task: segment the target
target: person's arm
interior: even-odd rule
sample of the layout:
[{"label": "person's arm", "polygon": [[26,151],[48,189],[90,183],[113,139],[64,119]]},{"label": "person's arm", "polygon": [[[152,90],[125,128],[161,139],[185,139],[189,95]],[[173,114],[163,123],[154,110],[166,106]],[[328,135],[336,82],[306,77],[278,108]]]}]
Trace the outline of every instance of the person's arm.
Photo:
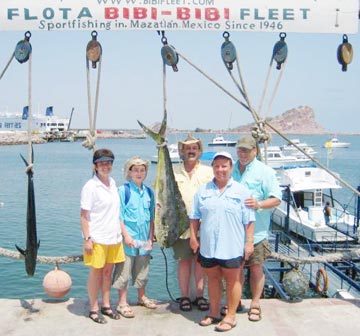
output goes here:
[{"label": "person's arm", "polygon": [[200,245],[197,237],[198,232],[200,223],[200,220],[198,219],[191,219],[190,222],[190,246],[194,253],[197,253],[198,250]]},{"label": "person's arm", "polygon": [[278,206],[281,202],[282,201],[274,197],[270,196],[270,197],[264,200],[256,201],[255,208],[253,208],[257,210],[264,209],[271,209]]},{"label": "person's arm", "polygon": [[245,225],[245,238],[246,236],[244,251],[244,259],[247,260],[248,260],[253,253],[254,251],[254,222],[250,222],[249,224]]},{"label": "person's arm", "polygon": [[93,245],[92,240],[90,235],[89,224],[89,217],[90,211],[82,209],[81,210],[80,217],[81,221],[81,225],[84,241],[84,247],[85,253],[91,255],[92,253]]},{"label": "person's arm", "polygon": [[128,233],[126,229],[126,227],[123,221],[121,220],[120,219],[121,234],[122,232],[123,239],[125,244],[131,247],[134,247],[134,240]]}]

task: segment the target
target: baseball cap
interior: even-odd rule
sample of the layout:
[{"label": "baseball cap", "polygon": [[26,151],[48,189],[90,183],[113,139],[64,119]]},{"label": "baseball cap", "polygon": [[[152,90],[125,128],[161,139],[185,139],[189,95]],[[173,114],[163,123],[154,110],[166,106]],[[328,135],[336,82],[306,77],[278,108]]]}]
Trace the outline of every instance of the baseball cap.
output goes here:
[{"label": "baseball cap", "polygon": [[224,157],[230,159],[232,162],[233,160],[232,156],[229,152],[223,151],[219,152],[218,152],[214,154],[212,162],[216,159],[220,157]]},{"label": "baseball cap", "polygon": [[236,148],[244,148],[249,149],[256,148],[256,143],[255,139],[251,136],[244,136],[237,141]]}]

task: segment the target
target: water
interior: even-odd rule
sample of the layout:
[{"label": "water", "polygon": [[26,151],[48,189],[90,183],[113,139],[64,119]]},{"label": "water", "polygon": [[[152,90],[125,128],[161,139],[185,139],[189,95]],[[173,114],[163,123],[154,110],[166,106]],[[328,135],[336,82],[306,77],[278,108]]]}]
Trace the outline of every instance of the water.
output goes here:
[{"label": "water", "polygon": [[[40,241],[39,256],[57,256],[82,255],[82,242],[80,224],[80,192],[83,185],[91,176],[91,164],[92,152],[82,147],[80,142],[72,143],[50,143],[42,145],[34,145],[34,154],[35,158],[34,175],[38,237]],[[24,146],[0,146],[0,205],[0,247],[15,250],[15,244],[25,248],[26,236],[26,207],[27,177],[24,164],[19,156],[21,152],[27,159],[29,147]],[[46,298],[42,285],[45,274],[54,269],[54,265],[38,263],[34,277],[27,277],[23,261],[0,256],[0,298]],[[148,296],[168,301],[169,295],[166,289],[165,275],[167,268],[169,289],[174,298],[179,296],[175,263],[173,259],[172,249],[165,250],[166,264],[163,254],[155,243],[147,288]],[[124,182],[123,167],[125,160],[134,155],[150,159],[156,152],[154,140],[148,139],[125,139],[97,140],[97,148],[106,147],[112,149],[116,158],[114,163],[113,176],[119,185]],[[358,165],[360,161],[360,136],[341,136],[339,140],[351,142],[351,147],[346,149],[334,149],[330,162],[330,168],[336,171],[353,186],[359,185],[360,179]],[[69,297],[83,298],[87,297],[86,285],[88,268],[79,263],[59,265],[71,276],[73,283]],[[326,141],[327,136],[299,136],[302,141],[316,146],[317,158],[326,165],[326,150],[320,146]],[[213,137],[209,134],[195,134],[194,136],[202,138],[205,152],[214,150],[206,145]],[[344,188],[340,191],[344,204],[351,202],[352,193]],[[154,182],[156,165],[151,164],[146,182],[150,184]],[[186,134],[169,135],[169,143],[174,143],[185,138]],[[275,135],[271,144],[281,144],[284,142]],[[237,140],[239,135],[230,134],[225,137],[230,140]],[[135,300],[135,294],[132,289],[129,298]],[[235,159],[235,148],[226,148],[233,154]],[[111,297],[116,297],[115,290]]]}]

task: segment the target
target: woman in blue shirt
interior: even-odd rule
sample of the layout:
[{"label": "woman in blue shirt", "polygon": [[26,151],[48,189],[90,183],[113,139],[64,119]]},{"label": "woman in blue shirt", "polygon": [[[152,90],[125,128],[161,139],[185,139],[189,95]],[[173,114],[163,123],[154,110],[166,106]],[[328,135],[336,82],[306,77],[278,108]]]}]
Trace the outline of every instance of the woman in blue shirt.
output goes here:
[{"label": "woman in blue shirt", "polygon": [[[227,152],[219,152],[214,155],[212,163],[214,180],[200,187],[194,198],[193,209],[190,218],[190,228],[191,232],[190,245],[195,253],[200,248],[199,261],[208,278],[208,287],[210,302],[210,314],[200,321],[200,326],[206,326],[218,323],[214,328],[218,331],[227,331],[236,326],[236,310],[241,294],[241,286],[239,271],[243,264],[243,259],[248,259],[253,252],[253,236],[255,215],[253,210],[245,206],[244,200],[251,196],[248,189],[237,182],[231,177],[233,161],[231,154]],[[226,295],[229,308],[227,313],[223,320],[219,319],[222,288],[222,278],[226,283]],[[197,237],[197,233],[200,228],[200,243]]]}]

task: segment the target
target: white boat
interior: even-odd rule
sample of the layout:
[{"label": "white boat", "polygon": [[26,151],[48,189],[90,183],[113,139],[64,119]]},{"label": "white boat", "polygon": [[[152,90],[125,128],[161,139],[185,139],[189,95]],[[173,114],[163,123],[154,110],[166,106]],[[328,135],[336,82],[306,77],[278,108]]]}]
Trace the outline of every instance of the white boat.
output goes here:
[{"label": "white boat", "polygon": [[[177,144],[171,144],[167,146],[169,151],[170,158],[172,163],[178,163],[182,162],[181,158],[180,157]],[[157,163],[158,161],[158,157],[157,155],[153,155],[151,159],[151,163]]]},{"label": "white boat", "polygon": [[225,138],[221,135],[216,135],[212,140],[212,142],[208,143],[208,146],[218,146],[233,147],[236,145],[237,141],[225,140]]},{"label": "white boat", "polygon": [[346,148],[350,147],[350,143],[348,142],[342,142],[337,139],[339,138],[334,137],[325,142],[325,145],[324,143],[323,147],[328,148]]},{"label": "white boat", "polygon": [[271,167],[275,169],[283,168],[284,166],[295,165],[310,163],[311,159],[303,155],[301,156],[297,156],[285,155],[279,146],[267,146],[266,151],[263,148],[261,151],[261,155],[263,159],[264,162]]},{"label": "white boat", "polygon": [[[61,132],[68,131],[70,120],[70,118],[62,118],[52,114],[52,109],[50,114],[47,109],[47,115],[36,114],[32,115],[32,132],[37,133]],[[20,113],[0,112],[0,132],[12,132],[27,132],[27,116],[24,116],[24,113]]]},{"label": "white boat", "polygon": [[[348,241],[353,241],[359,235],[356,231],[356,221],[355,216],[349,213],[333,196],[333,190],[342,188],[337,179],[325,170],[314,166],[286,168],[278,171],[279,182],[283,188],[283,195],[281,204],[274,209],[272,219],[274,223],[297,235],[307,239],[313,242],[324,243]],[[323,209],[327,201],[331,206],[331,215],[329,223],[326,225]]]},{"label": "white boat", "polygon": [[[304,152],[305,153],[311,156],[315,155],[317,153],[312,147],[312,146],[300,141],[299,139],[290,139],[291,142],[285,145],[281,146],[280,147],[280,148],[283,152],[285,155],[298,156],[304,156],[304,154],[303,153]],[[301,148],[302,152],[297,148]]]}]

